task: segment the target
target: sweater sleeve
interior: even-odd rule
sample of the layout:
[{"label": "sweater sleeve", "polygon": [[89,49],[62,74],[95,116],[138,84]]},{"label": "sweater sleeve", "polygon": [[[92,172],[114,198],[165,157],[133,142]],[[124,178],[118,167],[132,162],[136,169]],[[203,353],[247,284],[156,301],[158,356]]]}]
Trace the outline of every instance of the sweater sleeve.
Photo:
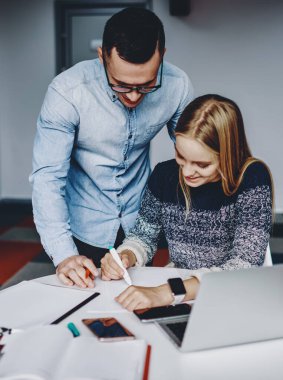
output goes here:
[{"label": "sweater sleeve", "polygon": [[137,261],[136,266],[142,266],[152,259],[156,251],[160,232],[162,227],[162,220],[161,216],[162,212],[162,202],[160,196],[162,186],[160,184],[160,174],[159,165],[157,165],[151,175],[144,195],[139,213],[134,226],[130,231],[123,243],[117,249],[118,253],[119,253],[126,249],[130,250],[135,254]]},{"label": "sweater sleeve", "polygon": [[200,280],[203,273],[210,271],[230,270],[244,268],[259,266],[263,264],[270,235],[272,220],[272,188],[270,175],[268,170],[262,162],[257,162],[252,164],[247,168],[238,192],[235,208],[235,232],[232,247],[221,264],[217,267],[203,268],[192,274]]}]

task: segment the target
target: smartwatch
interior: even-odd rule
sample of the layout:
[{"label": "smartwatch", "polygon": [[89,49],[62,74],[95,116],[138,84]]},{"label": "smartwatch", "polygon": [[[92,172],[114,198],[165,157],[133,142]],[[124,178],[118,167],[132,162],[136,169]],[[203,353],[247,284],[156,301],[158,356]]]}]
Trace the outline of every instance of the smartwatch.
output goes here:
[{"label": "smartwatch", "polygon": [[175,305],[181,303],[183,300],[186,294],[186,290],[182,279],[180,278],[171,278],[167,280],[169,285],[171,289],[172,294],[174,298],[174,299],[171,305]]}]

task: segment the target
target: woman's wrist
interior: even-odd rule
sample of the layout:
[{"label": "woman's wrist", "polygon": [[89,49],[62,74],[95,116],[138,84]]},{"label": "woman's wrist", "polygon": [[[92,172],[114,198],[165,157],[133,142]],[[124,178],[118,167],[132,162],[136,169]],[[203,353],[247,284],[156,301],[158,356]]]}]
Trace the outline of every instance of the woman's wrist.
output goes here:
[{"label": "woman's wrist", "polygon": [[[186,294],[184,298],[184,302],[189,301],[195,299],[197,293],[200,285],[198,279],[194,277],[184,281],[184,285],[186,289]],[[174,300],[174,297],[171,290],[170,286],[168,284],[164,284],[157,287],[158,289],[159,294],[160,298],[160,303],[163,305],[171,305]]]},{"label": "woman's wrist", "polygon": [[195,277],[191,277],[191,278],[184,281],[184,285],[186,289],[186,294],[184,300],[185,301],[195,300],[197,293],[199,289],[200,284],[199,280]]},{"label": "woman's wrist", "polygon": [[158,285],[158,290],[160,297],[160,301],[164,306],[171,305],[174,300],[174,298],[170,287],[168,284],[164,284],[159,286]]}]

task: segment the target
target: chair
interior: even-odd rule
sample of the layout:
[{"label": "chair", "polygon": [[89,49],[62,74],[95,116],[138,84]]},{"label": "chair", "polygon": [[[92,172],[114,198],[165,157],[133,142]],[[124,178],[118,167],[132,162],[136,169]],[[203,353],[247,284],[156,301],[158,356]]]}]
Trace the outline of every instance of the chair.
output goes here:
[{"label": "chair", "polygon": [[157,267],[162,267],[167,266],[167,265],[169,261],[169,253],[167,248],[159,248],[156,252],[152,261],[152,266]]},{"label": "chair", "polygon": [[271,266],[273,265],[271,253],[270,247],[269,243],[266,250],[266,253],[264,261],[263,266]]}]

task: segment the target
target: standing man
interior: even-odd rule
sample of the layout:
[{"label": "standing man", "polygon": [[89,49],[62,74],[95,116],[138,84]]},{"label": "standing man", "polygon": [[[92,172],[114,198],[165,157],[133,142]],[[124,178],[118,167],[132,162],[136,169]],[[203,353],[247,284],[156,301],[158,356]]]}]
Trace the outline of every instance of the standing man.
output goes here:
[{"label": "standing man", "polygon": [[[93,279],[97,274],[97,267],[109,246],[120,245],[125,235],[134,224],[150,171],[149,148],[151,139],[166,125],[171,136],[182,110],[193,98],[193,89],[190,81],[184,72],[163,60],[165,49],[165,39],[163,26],[159,18],[151,11],[140,8],[126,8],[111,17],[105,25],[102,48],[98,49],[99,59],[81,62],[57,76],[49,86],[40,114],[34,146],[33,171],[30,180],[33,185],[33,207],[35,223],[45,250],[57,268],[56,272],[59,278],[64,284],[85,287],[93,287]],[[86,269],[90,270],[91,276],[86,278]]]}]

